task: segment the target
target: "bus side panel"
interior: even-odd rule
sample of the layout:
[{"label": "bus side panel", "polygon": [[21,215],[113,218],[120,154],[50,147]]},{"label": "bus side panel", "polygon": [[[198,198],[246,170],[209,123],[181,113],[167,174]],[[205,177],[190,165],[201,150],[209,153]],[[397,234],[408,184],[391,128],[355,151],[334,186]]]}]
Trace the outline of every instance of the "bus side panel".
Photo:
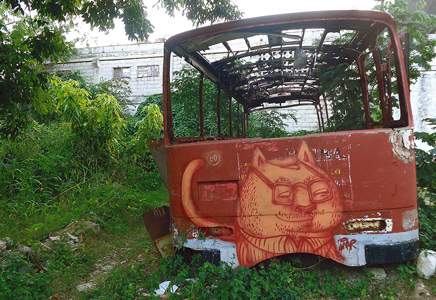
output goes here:
[{"label": "bus side panel", "polygon": [[180,236],[186,236],[185,246],[198,249],[219,249],[227,257],[236,256],[236,264],[250,266],[269,258],[283,254],[300,252],[317,254],[350,265],[366,265],[366,257],[372,248],[367,245],[380,243],[407,242],[416,239],[417,230],[416,189],[413,152],[408,147],[410,130],[376,130],[311,135],[300,137],[263,140],[259,139],[193,143],[168,147],[168,170],[171,214],[173,219],[176,243],[181,243]]}]

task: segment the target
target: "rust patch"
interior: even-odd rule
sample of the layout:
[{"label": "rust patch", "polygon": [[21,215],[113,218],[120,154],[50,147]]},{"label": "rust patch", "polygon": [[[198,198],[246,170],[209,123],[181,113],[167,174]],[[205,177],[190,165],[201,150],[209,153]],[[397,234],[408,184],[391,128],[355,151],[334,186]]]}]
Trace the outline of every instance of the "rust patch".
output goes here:
[{"label": "rust patch", "polygon": [[168,206],[162,206],[147,212],[143,213],[142,218],[144,224],[150,236],[154,243],[156,248],[161,256],[169,255],[173,254],[172,237],[170,230],[170,212]]},{"label": "rust patch", "polygon": [[225,236],[229,236],[233,234],[233,229],[228,227],[203,227],[198,230],[206,236],[216,237]]},{"label": "rust patch", "polygon": [[357,221],[347,222],[346,227],[347,231],[353,233],[353,232],[372,231],[380,231],[386,229],[386,222],[383,220],[369,220],[367,221],[363,220],[361,221]]}]

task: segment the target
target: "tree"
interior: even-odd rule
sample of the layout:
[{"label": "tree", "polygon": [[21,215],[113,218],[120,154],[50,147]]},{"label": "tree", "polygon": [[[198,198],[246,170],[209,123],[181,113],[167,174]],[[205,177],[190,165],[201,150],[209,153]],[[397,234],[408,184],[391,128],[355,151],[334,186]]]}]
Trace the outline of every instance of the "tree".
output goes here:
[{"label": "tree", "polygon": [[[153,30],[153,26],[147,18],[147,11],[141,0],[3,0],[0,5],[0,136],[13,138],[19,135],[29,122],[31,109],[44,113],[53,110],[53,104],[47,94],[48,81],[49,75],[43,71],[43,61],[50,60],[55,63],[61,61],[72,53],[72,45],[66,42],[64,35],[70,26],[73,17],[79,17],[92,26],[104,30],[114,28],[114,18],[122,18],[127,36],[132,40],[145,40]],[[208,21],[215,22],[219,20],[228,20],[238,18],[242,15],[236,6],[232,4],[230,0],[190,0],[186,1],[170,0],[159,0],[158,4],[172,15],[175,10],[182,10],[183,14],[195,24],[200,25]]]},{"label": "tree", "polygon": [[47,18],[35,18],[28,15],[22,16],[12,11],[2,3],[0,7],[0,13],[2,17],[0,21],[0,135],[14,138],[28,125],[32,108],[42,113],[47,113],[53,105],[45,92],[48,85],[47,74],[43,72],[43,63],[45,59],[59,60],[70,52],[70,46],[62,35],[65,27],[51,24]]},{"label": "tree", "polygon": [[[173,129],[176,137],[192,137],[200,135],[200,115],[199,98],[200,74],[196,69],[190,68],[184,68],[174,72],[174,79],[171,85],[171,99],[173,123]],[[263,111],[254,112],[250,114],[249,121],[249,131],[247,135],[250,137],[256,137],[269,138],[286,136],[289,134],[286,130],[287,125],[285,121],[291,118],[295,120],[295,118],[291,113],[277,110]],[[218,135],[217,104],[218,91],[215,83],[205,77],[203,83],[203,100],[204,130],[206,136],[214,136]],[[222,91],[220,95],[221,129],[222,136],[230,135],[230,127],[229,110],[230,96]],[[144,110],[148,105],[155,104],[162,110],[162,94],[156,94],[149,97],[139,105],[135,118],[142,119],[146,117]],[[236,101],[232,99],[231,105],[232,113],[232,132],[234,136],[242,127],[242,106],[238,110],[238,105]]]},{"label": "tree", "polygon": [[129,83],[127,80],[119,78],[114,78],[96,83],[88,80],[82,75],[80,71],[76,71],[74,72],[69,72],[62,74],[58,74],[58,77],[63,81],[67,81],[71,79],[78,82],[79,87],[89,92],[91,100],[92,99],[96,98],[98,94],[102,94],[104,93],[112,96],[116,99],[118,103],[122,108],[124,113],[126,111],[131,102],[129,98],[132,92],[130,88]]},{"label": "tree", "polygon": [[[364,116],[362,94],[360,87],[360,78],[356,64],[351,65],[345,64],[331,66],[321,66],[320,73],[321,84],[322,86],[321,92],[325,92],[328,98],[334,101],[333,113],[330,119],[330,129],[334,131],[341,130],[364,129]],[[409,75],[411,84],[420,76],[420,68],[427,70],[430,68],[430,61],[436,57],[435,46],[436,48],[436,40],[430,40],[427,35],[436,28],[436,16],[428,14],[422,10],[426,4],[422,0],[410,13],[408,10],[408,3],[404,0],[398,0],[394,3],[388,2],[381,6],[377,6],[376,9],[384,10],[390,13],[396,19],[398,34],[409,33],[410,45],[410,54]],[[381,118],[380,106],[376,104],[378,97],[376,88],[371,88],[369,92],[373,103],[370,103],[371,107],[371,117],[378,122]],[[377,82],[375,66],[368,67],[369,73],[369,86],[376,87]],[[386,57],[388,40],[386,35],[386,39],[380,41],[379,45],[382,57]],[[393,91],[395,92],[397,82],[393,81]],[[392,104],[396,105],[395,98]]]},{"label": "tree", "polygon": [[375,8],[387,11],[393,16],[396,21],[399,34],[409,33],[410,45],[410,61],[409,74],[411,82],[415,82],[420,75],[419,68],[422,68],[426,70],[430,70],[430,63],[436,56],[435,48],[436,46],[436,40],[429,39],[427,35],[436,29],[436,16],[428,14],[422,10],[426,5],[426,1],[421,1],[409,11],[408,8],[408,3],[404,0],[397,0],[393,3],[389,1],[384,4]]},{"label": "tree", "polygon": [[71,79],[67,81],[61,81],[55,76],[51,78],[51,85],[49,92],[56,104],[56,108],[64,120],[70,123],[73,137],[75,143],[81,149],[93,154],[99,155],[112,152],[117,147],[118,141],[122,136],[125,125],[123,120],[120,115],[121,107],[113,96],[104,93],[96,95],[96,98],[90,98],[89,92],[78,87],[79,83]]}]

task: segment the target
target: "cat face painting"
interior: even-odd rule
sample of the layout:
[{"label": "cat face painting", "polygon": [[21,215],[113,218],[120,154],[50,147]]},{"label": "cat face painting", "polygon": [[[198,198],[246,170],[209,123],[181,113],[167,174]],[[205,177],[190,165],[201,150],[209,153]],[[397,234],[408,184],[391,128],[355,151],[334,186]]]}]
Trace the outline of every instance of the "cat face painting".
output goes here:
[{"label": "cat face painting", "polygon": [[[289,253],[312,253],[336,260],[341,262],[342,258],[336,247],[332,233],[332,229],[342,221],[342,206],[337,188],[333,180],[318,166],[311,151],[306,142],[302,142],[297,155],[268,160],[257,147],[254,151],[250,169],[240,191],[237,212],[236,223],[233,227],[238,261],[240,265],[251,266],[266,259]],[[202,227],[229,226],[215,221],[209,216],[204,216],[196,207],[190,194],[192,174],[201,168],[203,164],[200,160],[195,160],[186,168],[182,183],[182,201],[187,214],[197,226]]]},{"label": "cat face painting", "polygon": [[281,254],[302,252],[315,254],[341,261],[340,255],[337,251],[331,231],[342,219],[342,209],[338,191],[333,181],[317,164],[310,149],[304,141],[297,155],[279,159],[267,160],[258,148],[254,152],[251,171],[242,187],[238,213],[238,230],[239,237],[237,241],[238,258],[242,264],[249,265]]}]

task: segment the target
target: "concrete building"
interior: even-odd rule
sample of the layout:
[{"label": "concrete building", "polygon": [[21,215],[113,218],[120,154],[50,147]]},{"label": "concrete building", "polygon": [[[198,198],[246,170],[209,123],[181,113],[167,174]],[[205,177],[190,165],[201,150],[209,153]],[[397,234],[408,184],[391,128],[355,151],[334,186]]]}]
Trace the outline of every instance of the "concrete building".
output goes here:
[{"label": "concrete building", "polygon": [[[163,43],[137,43],[139,44],[94,47],[77,49],[78,53],[67,62],[58,64],[47,64],[47,70],[53,73],[74,71],[80,71],[82,75],[93,83],[97,83],[115,78],[122,78],[129,82],[129,86],[132,92],[130,99],[132,105],[129,108],[129,113],[135,113],[137,106],[149,96],[153,94],[162,93],[163,46]],[[311,106],[303,106],[291,109],[298,121],[289,120],[289,131],[296,131],[304,129],[309,130],[318,130],[318,122],[315,108]],[[173,57],[172,67],[173,71],[181,69],[188,64],[178,57]],[[220,53],[215,53],[212,55],[223,55]]]},{"label": "concrete building", "polygon": [[[130,113],[134,113],[138,105],[145,100],[148,96],[162,92],[163,47],[163,43],[142,43],[127,45],[107,46],[78,49],[78,54],[65,63],[47,65],[47,69],[54,73],[58,72],[79,71],[89,80],[96,83],[115,78],[122,78],[128,81],[132,92],[130,99],[132,104],[130,108]],[[418,80],[411,88],[412,107],[415,121],[415,131],[421,131],[432,132],[431,127],[422,120],[428,118],[436,118],[436,59],[432,64],[431,70],[422,72],[422,76]],[[315,108],[311,106],[304,106],[291,109],[298,121],[289,120],[289,131],[308,130],[318,130],[318,122]],[[173,57],[172,67],[173,71],[181,69],[186,63],[178,57]],[[218,52],[213,55],[223,55]],[[431,36],[436,38],[436,34]]]}]

